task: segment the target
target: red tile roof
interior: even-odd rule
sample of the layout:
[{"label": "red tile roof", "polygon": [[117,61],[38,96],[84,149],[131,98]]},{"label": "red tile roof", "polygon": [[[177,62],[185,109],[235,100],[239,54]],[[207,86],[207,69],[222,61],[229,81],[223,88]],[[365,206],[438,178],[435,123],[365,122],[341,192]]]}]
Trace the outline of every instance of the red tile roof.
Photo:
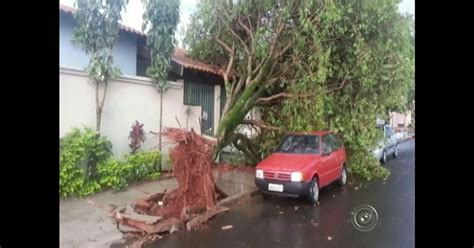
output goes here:
[{"label": "red tile roof", "polygon": [[222,75],[222,69],[217,66],[210,65],[200,61],[187,57],[185,48],[175,48],[174,54],[172,60],[181,65],[185,68],[188,68],[207,72],[219,75]]},{"label": "red tile roof", "polygon": [[[210,65],[200,61],[189,58],[186,54],[186,50],[182,48],[176,48],[173,57],[171,59],[185,68],[197,70],[215,74],[222,75],[222,69],[216,66]],[[120,27],[123,31],[130,33],[135,34],[139,36],[146,37],[146,34],[140,31],[127,26],[121,24]],[[76,9],[65,5],[60,4],[60,12],[66,13],[73,14],[75,13]]]}]

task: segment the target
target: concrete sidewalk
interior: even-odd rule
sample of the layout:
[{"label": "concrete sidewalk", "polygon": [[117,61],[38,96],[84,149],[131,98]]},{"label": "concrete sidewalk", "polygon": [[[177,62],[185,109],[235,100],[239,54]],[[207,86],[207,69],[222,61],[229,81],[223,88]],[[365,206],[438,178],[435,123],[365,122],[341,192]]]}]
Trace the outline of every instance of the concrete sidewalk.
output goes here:
[{"label": "concrete sidewalk", "polygon": [[[178,187],[177,181],[173,178],[168,178],[139,184],[128,187],[124,192],[114,193],[111,191],[102,192],[98,194],[80,199],[74,198],[60,201],[60,247],[108,247],[122,238],[122,234],[117,230],[116,226],[110,217],[112,208],[117,210],[127,206],[128,203],[154,193],[163,192],[166,188],[168,192]],[[231,171],[221,172],[214,172],[215,182],[225,193],[234,198],[240,195],[247,195],[256,191],[253,174]]]},{"label": "concrete sidewalk", "polygon": [[170,191],[178,187],[176,179],[163,179],[158,181],[147,182],[137,185],[129,187],[126,191],[117,193],[110,191],[102,192],[92,196],[79,199],[78,198],[63,200],[60,203],[60,247],[108,247],[117,240],[121,239],[122,235],[117,229],[113,222],[109,217],[114,206],[118,209],[126,207],[127,203],[154,193],[161,192],[165,189]]}]

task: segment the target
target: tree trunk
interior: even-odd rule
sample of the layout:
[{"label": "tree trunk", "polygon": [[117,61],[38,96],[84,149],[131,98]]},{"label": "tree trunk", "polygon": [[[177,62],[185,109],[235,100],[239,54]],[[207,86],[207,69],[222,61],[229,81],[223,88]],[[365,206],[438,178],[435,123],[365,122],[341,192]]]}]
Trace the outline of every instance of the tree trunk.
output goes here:
[{"label": "tree trunk", "polygon": [[214,159],[216,159],[220,151],[227,145],[232,141],[231,137],[232,132],[244,121],[246,115],[255,105],[256,101],[261,95],[265,87],[258,88],[261,82],[255,82],[245,88],[240,96],[235,96],[234,103],[228,105],[232,105],[227,109],[227,112],[223,113],[218,126],[218,131],[216,137],[218,141],[216,146],[214,150]]},{"label": "tree trunk", "polygon": [[97,81],[95,82],[96,86],[95,92],[96,94],[96,132],[99,133],[100,133],[100,129],[101,115],[101,111],[99,101],[99,82]]},{"label": "tree trunk", "polygon": [[108,84],[106,80],[104,83],[104,89],[102,97],[99,102],[99,87],[100,81],[95,81],[96,87],[96,130],[97,133],[100,133],[101,120],[101,116],[104,104],[105,104],[106,92],[107,92]]},{"label": "tree trunk", "polygon": [[[160,109],[159,126],[159,147],[160,155],[162,152],[162,119],[163,101],[163,87],[161,87],[160,90]],[[159,170],[161,173],[162,169],[162,161],[160,158],[159,165]]]},{"label": "tree trunk", "polygon": [[221,117],[226,115],[230,106],[230,103],[234,100],[232,99],[233,97],[231,96],[229,97],[227,97],[226,100],[221,116]]}]

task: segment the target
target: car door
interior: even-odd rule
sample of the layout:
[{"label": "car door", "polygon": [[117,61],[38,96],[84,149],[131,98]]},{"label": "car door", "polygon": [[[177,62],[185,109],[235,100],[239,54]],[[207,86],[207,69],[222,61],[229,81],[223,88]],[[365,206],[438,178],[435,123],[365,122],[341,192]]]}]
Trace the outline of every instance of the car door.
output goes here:
[{"label": "car door", "polygon": [[385,126],[385,134],[387,141],[387,145],[386,150],[389,152],[387,153],[392,153],[395,147],[396,143],[396,139],[392,129],[390,126]]},{"label": "car door", "polygon": [[342,145],[336,136],[333,133],[327,134],[330,141],[332,149],[332,155],[333,163],[329,173],[330,181],[333,181],[339,178],[341,173],[344,156],[344,151],[343,153]]},{"label": "car door", "polygon": [[330,174],[332,170],[335,165],[334,160],[334,155],[331,144],[328,134],[326,134],[322,136],[321,141],[321,148],[320,146],[321,156],[320,163],[321,163],[318,175],[319,175],[320,186],[321,185],[322,186],[326,185],[331,182],[331,174]]}]

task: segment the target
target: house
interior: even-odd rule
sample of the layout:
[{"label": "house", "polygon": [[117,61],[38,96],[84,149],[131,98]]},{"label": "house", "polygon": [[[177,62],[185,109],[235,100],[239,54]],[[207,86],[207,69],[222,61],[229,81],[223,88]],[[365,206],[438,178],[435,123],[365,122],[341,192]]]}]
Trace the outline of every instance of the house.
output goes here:
[{"label": "house", "polygon": [[392,128],[397,129],[403,129],[409,127],[411,123],[412,125],[411,111],[406,111],[405,113],[391,112],[390,115],[390,124]]},{"label": "house", "polygon": [[[119,156],[129,153],[128,138],[132,123],[136,120],[143,124],[147,134],[147,139],[143,147],[147,149],[157,146],[157,137],[150,136],[148,131],[159,131],[159,123],[160,96],[145,73],[150,60],[146,45],[146,36],[143,32],[121,25],[118,40],[113,50],[114,62],[120,69],[123,75],[109,82],[105,103],[102,115],[101,134],[107,136],[112,142],[114,155]],[[193,128],[197,132],[212,135],[216,132],[217,126],[225,100],[225,92],[221,73],[221,69],[187,57],[184,49],[177,48],[172,58],[172,69],[168,77],[170,87],[163,96],[163,127],[172,127]],[[76,9],[60,4],[60,137],[64,136],[71,128],[83,126],[95,127],[95,86],[90,83],[87,75],[84,70],[91,58],[72,44],[73,32],[76,24],[73,15]]]}]

